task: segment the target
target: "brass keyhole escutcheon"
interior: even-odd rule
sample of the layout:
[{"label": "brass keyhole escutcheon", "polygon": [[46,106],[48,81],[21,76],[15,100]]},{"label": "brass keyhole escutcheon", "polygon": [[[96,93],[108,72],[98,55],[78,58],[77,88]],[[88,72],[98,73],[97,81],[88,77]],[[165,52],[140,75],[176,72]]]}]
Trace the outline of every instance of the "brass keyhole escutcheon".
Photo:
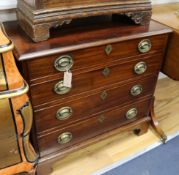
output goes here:
[{"label": "brass keyhole escutcheon", "polygon": [[102,72],[102,74],[106,77],[110,74],[110,70],[107,66]]},{"label": "brass keyhole escutcheon", "polygon": [[103,91],[100,95],[100,97],[102,100],[106,100],[108,96],[108,95],[107,91]]},{"label": "brass keyhole escutcheon", "polygon": [[105,47],[105,51],[106,55],[110,55],[112,51],[113,50],[112,45],[108,44],[110,45],[108,45]]},{"label": "brass keyhole escutcheon", "polygon": [[103,123],[105,119],[105,117],[106,116],[102,115],[98,117],[98,121],[101,123]]}]

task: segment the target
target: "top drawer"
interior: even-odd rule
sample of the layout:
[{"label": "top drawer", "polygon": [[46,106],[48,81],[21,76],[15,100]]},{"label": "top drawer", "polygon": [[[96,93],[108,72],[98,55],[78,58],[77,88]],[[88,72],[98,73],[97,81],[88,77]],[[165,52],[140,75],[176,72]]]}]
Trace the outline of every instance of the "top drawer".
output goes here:
[{"label": "top drawer", "polygon": [[59,55],[55,55],[31,60],[26,63],[28,64],[29,76],[30,80],[37,79],[41,77],[46,77],[62,73],[66,69],[70,69],[79,73],[84,70],[88,69],[95,66],[107,64],[114,61],[125,58],[140,55],[151,53],[162,52],[166,45],[166,43],[168,35],[159,35],[157,36],[153,36],[153,37],[131,40],[117,43],[90,48],[78,50],[71,52],[66,53]]}]

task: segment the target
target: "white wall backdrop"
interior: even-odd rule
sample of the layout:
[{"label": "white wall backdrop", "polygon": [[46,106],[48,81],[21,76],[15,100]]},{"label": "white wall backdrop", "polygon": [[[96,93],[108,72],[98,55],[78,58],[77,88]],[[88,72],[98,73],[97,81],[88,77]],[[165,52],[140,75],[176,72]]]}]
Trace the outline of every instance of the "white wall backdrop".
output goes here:
[{"label": "white wall backdrop", "polygon": [[152,0],[152,3],[155,4],[167,3],[178,2],[179,2],[179,0]]},{"label": "white wall backdrop", "polygon": [[15,8],[17,3],[17,0],[8,0],[10,1],[6,0],[0,0],[0,10],[4,9],[8,9]]}]

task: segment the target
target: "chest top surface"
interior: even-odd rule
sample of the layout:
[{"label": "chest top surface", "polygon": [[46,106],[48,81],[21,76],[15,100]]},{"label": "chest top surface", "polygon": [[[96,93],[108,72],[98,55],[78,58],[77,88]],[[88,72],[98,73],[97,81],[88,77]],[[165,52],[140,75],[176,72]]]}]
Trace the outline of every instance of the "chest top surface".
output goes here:
[{"label": "chest top surface", "polygon": [[127,22],[127,20],[119,20],[122,22],[115,22],[108,18],[100,17],[90,18],[86,20],[74,20],[74,22],[59,29],[57,28],[51,30],[51,38],[47,41],[36,43],[32,42],[30,38],[24,33],[20,27],[17,22],[8,22],[4,24],[6,29],[7,33],[13,41],[16,47],[14,53],[16,57],[19,61],[31,59],[55,54],[60,53],[81,49],[103,45],[113,43],[125,41],[133,39],[152,36],[156,35],[165,34],[172,32],[170,28],[158,23],[154,21],[150,22],[149,26],[135,25],[132,23]]}]

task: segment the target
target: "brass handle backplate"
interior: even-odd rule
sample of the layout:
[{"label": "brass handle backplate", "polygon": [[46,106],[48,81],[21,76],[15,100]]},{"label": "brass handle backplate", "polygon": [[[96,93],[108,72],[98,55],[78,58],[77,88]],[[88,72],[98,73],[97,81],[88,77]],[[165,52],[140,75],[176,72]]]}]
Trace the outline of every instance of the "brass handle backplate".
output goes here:
[{"label": "brass handle backplate", "polygon": [[137,116],[138,112],[136,108],[131,108],[133,109],[128,110],[126,114],[126,118],[129,120],[133,119]]},{"label": "brass handle backplate", "polygon": [[147,66],[146,62],[140,62],[136,64],[134,68],[135,73],[139,75],[145,73],[147,70]]},{"label": "brass handle backplate", "polygon": [[70,118],[72,116],[73,112],[72,108],[70,107],[62,107],[64,108],[60,108],[57,112],[56,117],[58,120],[66,120]]},{"label": "brass handle backplate", "polygon": [[73,135],[72,137],[72,133],[68,132],[66,132],[62,133],[60,136],[59,134],[58,140],[57,140],[59,144],[64,144],[69,143],[72,139]]},{"label": "brass handle backplate", "polygon": [[138,48],[139,52],[144,53],[149,52],[151,50],[152,46],[152,44],[150,40],[149,39],[145,39],[143,40],[138,44]]},{"label": "brass handle backplate", "polygon": [[67,87],[63,85],[63,80],[59,82],[54,86],[54,90],[56,94],[63,95],[68,93],[69,91],[70,93],[71,88]]},{"label": "brass handle backplate", "polygon": [[131,90],[131,95],[133,96],[137,96],[141,94],[143,90],[143,89],[142,85],[136,85],[132,87]]},{"label": "brass handle backplate", "polygon": [[65,55],[61,56],[55,60],[54,65],[55,69],[61,72],[63,72],[67,71],[71,69],[74,63],[72,57],[69,55]]}]

